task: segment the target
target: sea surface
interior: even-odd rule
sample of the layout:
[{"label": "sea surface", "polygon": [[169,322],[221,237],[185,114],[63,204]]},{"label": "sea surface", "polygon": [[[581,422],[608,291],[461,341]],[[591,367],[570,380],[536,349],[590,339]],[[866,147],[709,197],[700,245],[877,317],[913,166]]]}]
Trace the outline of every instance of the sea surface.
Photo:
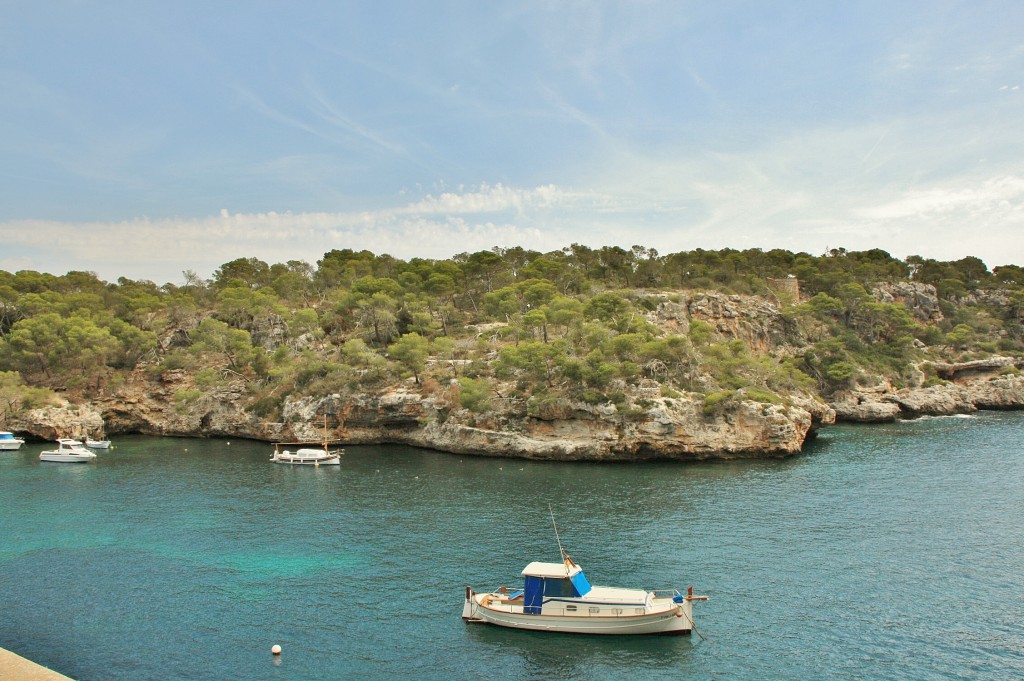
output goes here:
[{"label": "sea surface", "polygon": [[[452,455],[398,446],[349,447],[339,467],[295,468],[269,463],[270,445],[246,441],[121,437],[92,464],[39,463],[40,444],[0,454],[0,646],[82,681],[205,679],[731,679],[1018,679],[1024,677],[1024,417],[1020,413],[983,413],[973,416],[826,429],[804,454],[785,460],[692,464],[620,464],[549,463]],[[563,544],[596,584],[679,589],[692,585],[711,600],[694,605],[698,633],[688,637],[601,637],[514,631],[461,621],[465,585],[484,589],[521,584],[520,570],[531,560],[559,560],[549,504]]]}]

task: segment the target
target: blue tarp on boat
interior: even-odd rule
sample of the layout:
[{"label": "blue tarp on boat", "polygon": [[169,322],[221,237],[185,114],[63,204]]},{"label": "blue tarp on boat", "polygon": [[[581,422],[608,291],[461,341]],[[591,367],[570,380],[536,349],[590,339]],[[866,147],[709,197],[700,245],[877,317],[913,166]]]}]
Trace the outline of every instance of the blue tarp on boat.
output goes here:
[{"label": "blue tarp on boat", "polygon": [[592,588],[582,569],[571,577],[571,581],[576,592],[575,595],[580,596],[586,595]]},{"label": "blue tarp on boat", "polygon": [[543,602],[544,590],[544,579],[540,577],[532,577],[528,576],[525,580],[524,613],[529,614],[540,614]]}]

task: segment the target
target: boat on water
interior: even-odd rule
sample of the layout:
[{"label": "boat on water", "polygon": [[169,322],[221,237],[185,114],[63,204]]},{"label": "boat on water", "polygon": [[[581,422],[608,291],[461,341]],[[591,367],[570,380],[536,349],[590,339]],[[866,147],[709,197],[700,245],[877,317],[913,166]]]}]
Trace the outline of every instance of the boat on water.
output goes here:
[{"label": "boat on water", "polygon": [[308,444],[309,443],[275,443],[275,451],[270,460],[275,463],[291,465],[311,465],[315,466],[328,465],[340,465],[340,457],[344,450],[331,450],[325,440],[322,447],[301,447],[293,450],[279,448],[284,446]]},{"label": "boat on water", "polygon": [[676,589],[649,590],[591,585],[583,570],[562,548],[559,541],[562,562],[531,562],[522,571],[525,581],[524,587],[512,589],[503,586],[496,591],[479,593],[467,585],[462,616],[467,623],[487,623],[511,628],[570,633],[616,635],[657,634],[678,634],[687,635],[696,630],[692,609],[694,601],[707,600],[707,596],[695,596],[690,586],[685,595]]},{"label": "boat on water", "polygon": [[111,445],[111,440],[95,440],[87,437],[85,440],[85,446],[92,449],[109,449]]},{"label": "boat on water", "polygon": [[84,447],[82,442],[68,438],[63,438],[58,440],[58,448],[55,450],[45,450],[40,453],[39,457],[41,461],[60,462],[89,462],[95,460],[97,456],[95,453]]},{"label": "boat on water", "polygon": [[16,438],[12,432],[4,431],[0,431],[0,451],[5,451],[18,450],[24,443],[24,439]]}]

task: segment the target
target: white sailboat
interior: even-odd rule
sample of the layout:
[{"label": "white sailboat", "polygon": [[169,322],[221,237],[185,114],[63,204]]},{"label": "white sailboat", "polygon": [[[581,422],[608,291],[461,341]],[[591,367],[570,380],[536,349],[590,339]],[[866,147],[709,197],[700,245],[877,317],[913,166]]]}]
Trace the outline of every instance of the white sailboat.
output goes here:
[{"label": "white sailboat", "polygon": [[329,450],[326,444],[323,448],[301,447],[293,451],[287,449],[279,450],[278,447],[289,444],[303,444],[301,443],[275,443],[275,451],[270,460],[276,463],[294,465],[340,465],[340,457],[343,450]]},{"label": "white sailboat", "polygon": [[[324,437],[320,447],[301,446],[314,443],[274,443],[274,453],[270,460],[275,463],[291,465],[311,465],[315,466],[330,465],[340,465],[340,456],[344,453],[343,449],[330,450],[330,443],[327,438],[326,418],[325,416]],[[297,446],[297,450],[280,449],[287,446]]]}]

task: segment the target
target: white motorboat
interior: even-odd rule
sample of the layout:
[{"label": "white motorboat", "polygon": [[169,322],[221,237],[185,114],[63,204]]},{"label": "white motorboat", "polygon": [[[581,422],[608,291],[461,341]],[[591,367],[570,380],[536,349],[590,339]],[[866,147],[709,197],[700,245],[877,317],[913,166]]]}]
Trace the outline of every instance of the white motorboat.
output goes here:
[{"label": "white motorboat", "polygon": [[694,601],[707,600],[707,596],[695,596],[690,586],[685,595],[675,589],[653,590],[600,586],[592,586],[582,569],[562,548],[559,541],[562,563],[530,562],[522,572],[526,582],[522,588],[510,589],[503,586],[496,591],[479,594],[467,585],[462,616],[466,622],[486,623],[513,628],[557,632],[614,635],[657,634],[689,634],[696,629],[693,618],[692,605]]},{"label": "white motorboat", "polygon": [[340,457],[344,450],[330,450],[326,441],[322,448],[306,447],[300,447],[294,451],[287,449],[280,449],[280,447],[290,445],[300,445],[304,443],[275,443],[275,451],[270,460],[275,463],[293,465],[311,465],[315,466],[328,465],[340,465]]},{"label": "white motorboat", "polygon": [[16,438],[13,433],[6,431],[0,431],[0,451],[5,451],[18,450],[24,443],[24,439]]},{"label": "white motorboat", "polygon": [[58,440],[58,448],[55,450],[46,450],[41,452],[39,456],[41,461],[60,462],[89,462],[95,460],[98,455],[83,446],[82,442],[68,438],[63,438]]},{"label": "white motorboat", "polygon": [[111,445],[111,440],[94,440],[90,438],[85,438],[85,446],[92,449],[109,449]]}]

